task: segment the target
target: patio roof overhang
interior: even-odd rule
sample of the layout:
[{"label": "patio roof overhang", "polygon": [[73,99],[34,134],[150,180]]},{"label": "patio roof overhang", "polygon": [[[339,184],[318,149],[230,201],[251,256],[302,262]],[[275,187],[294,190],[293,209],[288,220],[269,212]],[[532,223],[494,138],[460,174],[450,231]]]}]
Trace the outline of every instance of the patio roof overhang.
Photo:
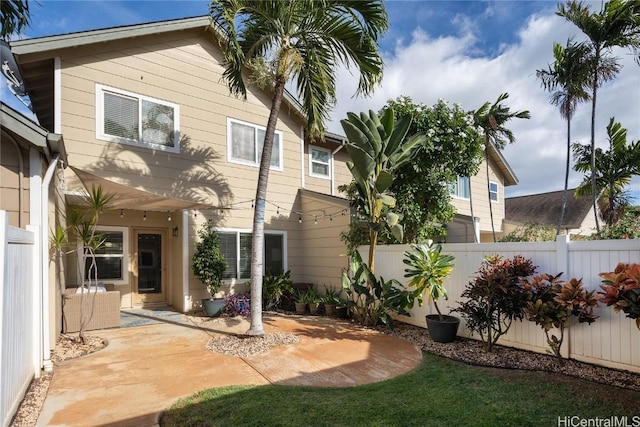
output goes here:
[{"label": "patio roof overhang", "polygon": [[[209,209],[214,207],[211,204],[196,202],[158,194],[145,190],[133,188],[79,169],[71,166],[70,168],[88,192],[94,186],[101,185],[105,193],[114,194],[113,198],[109,203],[109,207],[113,209],[127,209],[143,211],[177,211],[185,209]],[[80,192],[76,191],[71,191],[66,194],[68,202],[72,204],[82,204],[82,196]]]}]

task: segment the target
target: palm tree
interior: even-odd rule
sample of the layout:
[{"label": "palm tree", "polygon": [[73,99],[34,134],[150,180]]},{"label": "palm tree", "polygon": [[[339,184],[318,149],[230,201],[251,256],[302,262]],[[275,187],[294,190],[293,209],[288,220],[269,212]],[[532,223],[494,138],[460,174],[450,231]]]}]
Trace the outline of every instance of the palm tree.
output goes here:
[{"label": "palm tree", "polygon": [[491,225],[493,236],[493,241],[496,242],[495,228],[493,218],[493,213],[491,201],[491,194],[489,176],[489,151],[491,144],[496,150],[501,150],[509,143],[515,142],[515,137],[512,131],[504,126],[506,122],[514,118],[530,119],[530,114],[528,110],[513,112],[510,111],[510,107],[504,105],[501,103],[509,97],[509,93],[504,93],[499,96],[494,104],[487,102],[474,113],[474,122],[483,130],[485,142],[485,159],[487,178],[487,186]]},{"label": "palm tree", "polygon": [[542,87],[546,90],[552,92],[551,103],[559,108],[561,117],[567,121],[566,165],[565,170],[564,188],[561,207],[561,213],[555,235],[559,234],[564,221],[567,199],[571,152],[571,120],[575,112],[578,102],[587,101],[590,97],[587,91],[589,74],[588,57],[590,50],[587,45],[573,42],[569,38],[565,48],[558,43],[554,43],[553,51],[554,55],[554,63],[548,66],[547,70],[537,70],[536,75],[541,81]]},{"label": "palm tree", "polygon": [[28,0],[2,0],[0,3],[0,22],[1,26],[0,31],[0,38],[5,39],[15,32],[19,33],[24,28],[29,25],[30,18],[30,14]]},{"label": "palm tree", "polygon": [[262,254],[264,243],[264,213],[270,161],[276,124],[286,84],[289,80],[294,82],[307,120],[308,137],[321,138],[323,133],[323,122],[327,119],[329,109],[335,102],[335,75],[339,64],[358,69],[360,76],[357,94],[369,94],[382,78],[383,63],[378,46],[378,37],[388,29],[387,15],[382,0],[366,0],[360,1],[338,0],[215,0],[208,6],[213,24],[221,35],[225,70],[223,74],[232,94],[246,98],[245,72],[248,68],[251,79],[269,84],[273,92],[271,109],[265,133],[255,200],[251,268],[251,326],[248,335],[265,335],[262,323]]},{"label": "palm tree", "polygon": [[[590,183],[595,177],[597,195],[599,199],[600,210],[603,221],[609,226],[613,225],[624,213],[625,208],[630,204],[630,198],[624,188],[630,183],[633,176],[640,175],[640,141],[631,142],[628,146],[626,141],[627,131],[611,117],[607,130],[610,150],[604,151],[600,148],[596,149],[595,156],[592,156],[590,145],[573,144],[574,157],[576,161],[574,168],[576,171],[588,173],[584,180],[576,190],[576,196],[592,196],[592,187]],[[596,170],[591,168],[591,157],[595,157]]]},{"label": "palm tree", "polygon": [[[610,0],[605,3],[600,12],[592,13],[587,5],[580,1],[569,0],[566,5],[559,4],[556,14],[575,24],[587,37],[592,48],[593,60],[591,66],[591,80],[590,85],[592,90],[591,99],[592,103],[590,145],[591,143],[591,170],[596,170],[595,157],[595,123],[597,96],[597,89],[601,84],[614,78],[620,68],[616,59],[610,55],[613,47],[631,48],[636,52],[640,46],[640,0]],[[594,213],[596,212],[597,190],[596,177],[593,173],[591,181]],[[599,229],[597,213],[595,217],[597,232]]]}]

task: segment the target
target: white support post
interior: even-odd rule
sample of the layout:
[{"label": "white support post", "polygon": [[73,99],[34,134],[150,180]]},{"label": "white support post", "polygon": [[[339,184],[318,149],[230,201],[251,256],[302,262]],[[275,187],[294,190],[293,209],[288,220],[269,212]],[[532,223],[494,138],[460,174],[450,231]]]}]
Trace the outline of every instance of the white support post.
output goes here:
[{"label": "white support post", "polygon": [[189,209],[184,209],[181,216],[182,222],[181,228],[182,228],[181,244],[182,248],[182,270],[183,302],[183,313],[189,312],[192,308],[192,298],[189,291],[189,271],[190,267],[189,262]]}]

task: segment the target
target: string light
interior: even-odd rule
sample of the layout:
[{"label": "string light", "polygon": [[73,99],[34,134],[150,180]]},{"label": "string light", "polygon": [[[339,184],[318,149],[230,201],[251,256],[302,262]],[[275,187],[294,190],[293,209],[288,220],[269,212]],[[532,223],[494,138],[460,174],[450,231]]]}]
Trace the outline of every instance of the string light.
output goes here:
[{"label": "string light", "polygon": [[147,212],[145,211],[144,210],[143,221],[146,221],[147,217]]},{"label": "string light", "polygon": [[317,219],[317,215],[314,215],[314,224],[318,225],[317,224],[318,222]]},{"label": "string light", "polygon": [[167,220],[169,222],[173,221],[172,220],[171,212],[168,211],[168,215]]},{"label": "string light", "polygon": [[300,214],[298,217],[298,222],[301,223],[302,223],[302,217]]},{"label": "string light", "polygon": [[122,208],[120,211],[120,218],[123,218],[124,216],[124,211]]}]

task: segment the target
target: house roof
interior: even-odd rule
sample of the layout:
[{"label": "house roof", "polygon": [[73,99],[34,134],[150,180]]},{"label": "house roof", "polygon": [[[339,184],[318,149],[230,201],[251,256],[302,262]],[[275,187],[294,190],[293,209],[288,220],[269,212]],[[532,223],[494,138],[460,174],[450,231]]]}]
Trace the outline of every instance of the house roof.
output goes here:
[{"label": "house roof", "polygon": [[[562,202],[563,191],[556,191],[551,192],[524,196],[505,198],[505,220],[511,222],[524,224],[528,222],[534,222],[540,224],[552,225],[556,226],[560,218]],[[592,200],[588,197],[578,198],[574,197],[575,189],[570,189],[568,194],[563,229],[575,229],[580,228],[585,218],[592,208]]]},{"label": "house roof", "polygon": [[[54,123],[54,83],[53,79],[55,66],[54,58],[60,55],[60,50],[110,42],[182,31],[199,31],[217,34],[208,16],[194,17],[148,23],[114,27],[73,33],[20,40],[10,42],[11,49],[20,67],[35,112],[41,125],[48,129],[53,129]],[[301,104],[285,89],[284,101],[289,104],[302,120],[306,122],[306,116],[303,112]]]},{"label": "house roof", "polygon": [[500,151],[491,143],[489,147],[489,153],[490,159],[494,161],[498,169],[502,174],[504,178],[504,186],[510,186],[517,185],[519,180],[510,166]]},{"label": "house roof", "polygon": [[15,137],[24,145],[35,147],[39,151],[45,155],[49,161],[53,154],[59,153],[65,165],[67,162],[66,153],[63,140],[62,135],[51,133],[22,114],[4,103],[0,101],[0,122],[3,129]]}]

